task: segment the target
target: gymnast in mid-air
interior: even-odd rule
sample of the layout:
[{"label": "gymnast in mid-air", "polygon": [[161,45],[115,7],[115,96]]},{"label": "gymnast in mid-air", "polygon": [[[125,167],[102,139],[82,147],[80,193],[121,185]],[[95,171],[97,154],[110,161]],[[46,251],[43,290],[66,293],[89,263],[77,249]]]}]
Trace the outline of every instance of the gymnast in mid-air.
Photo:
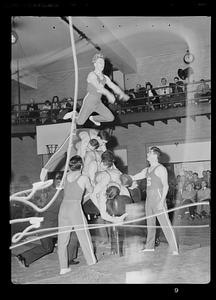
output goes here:
[{"label": "gymnast in mid-air", "polygon": [[[89,72],[87,79],[87,93],[83,100],[82,106],[75,122],[79,125],[83,125],[88,119],[93,122],[96,126],[100,126],[102,122],[111,122],[114,120],[114,116],[108,108],[102,103],[101,98],[102,95],[105,95],[110,103],[114,103],[115,99],[114,95],[107,89],[104,86],[105,84],[112,89],[115,94],[119,95],[119,99],[125,101],[129,101],[129,96],[124,93],[118,86],[111,81],[109,77],[103,74],[105,64],[105,60],[103,54],[99,53],[96,53],[93,58],[92,61],[94,65],[94,71]],[[98,113],[98,115],[90,116],[94,112]]]}]

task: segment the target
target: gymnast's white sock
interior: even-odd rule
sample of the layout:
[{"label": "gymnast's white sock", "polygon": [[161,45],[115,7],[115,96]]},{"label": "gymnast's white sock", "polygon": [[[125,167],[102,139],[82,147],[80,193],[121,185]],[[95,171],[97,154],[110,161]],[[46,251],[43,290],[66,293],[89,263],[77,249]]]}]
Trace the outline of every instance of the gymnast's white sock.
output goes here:
[{"label": "gymnast's white sock", "polygon": [[96,126],[100,126],[101,124],[101,123],[94,120],[92,115],[91,117],[90,115],[89,120],[92,121]]},{"label": "gymnast's white sock", "polygon": [[71,268],[62,268],[60,271],[60,275],[66,274],[67,273],[71,271]]}]

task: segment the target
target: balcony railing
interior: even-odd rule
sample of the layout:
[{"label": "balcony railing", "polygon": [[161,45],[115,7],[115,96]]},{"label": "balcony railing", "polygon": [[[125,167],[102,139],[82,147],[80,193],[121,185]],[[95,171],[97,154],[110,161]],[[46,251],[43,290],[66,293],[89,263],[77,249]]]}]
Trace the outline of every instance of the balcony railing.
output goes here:
[{"label": "balcony railing", "polygon": [[[197,93],[197,85],[202,82],[195,82],[190,84],[185,84],[181,86],[183,88],[183,92],[175,93],[171,93],[164,95],[158,95],[154,97],[143,97],[131,99],[126,102],[119,101],[118,98],[115,103],[116,104],[108,105],[113,112],[118,115],[122,115],[141,112],[144,113],[153,113],[160,110],[170,110],[174,108],[183,107],[190,105],[196,106],[205,103],[211,103],[211,87],[207,93],[201,94]],[[13,105],[13,109],[11,113],[11,117],[12,125],[29,124],[35,125],[59,123],[64,122],[69,122],[62,119],[64,114],[73,108],[53,109],[47,110],[41,108],[44,106],[44,102],[42,103],[36,103],[38,107],[38,110],[30,111],[27,110],[27,104]],[[205,83],[211,85],[211,80],[205,80]],[[153,89],[157,92],[162,87],[157,87]],[[169,86],[165,86],[162,88],[172,88]],[[154,98],[156,98],[158,102],[156,104]],[[82,103],[82,99],[79,99],[79,102]]]}]

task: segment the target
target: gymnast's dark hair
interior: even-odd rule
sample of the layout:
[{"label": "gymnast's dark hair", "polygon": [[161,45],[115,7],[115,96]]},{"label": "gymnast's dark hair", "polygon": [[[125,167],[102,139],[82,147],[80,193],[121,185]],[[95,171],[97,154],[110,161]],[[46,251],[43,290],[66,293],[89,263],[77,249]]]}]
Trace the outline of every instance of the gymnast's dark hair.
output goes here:
[{"label": "gymnast's dark hair", "polygon": [[109,186],[106,191],[106,196],[107,200],[114,200],[120,193],[120,189],[116,186]]},{"label": "gymnast's dark hair", "polygon": [[110,136],[108,132],[105,130],[100,130],[98,134],[99,137],[103,140],[109,141],[110,140]]},{"label": "gymnast's dark hair", "polygon": [[115,160],[114,155],[114,154],[111,150],[107,150],[103,152],[101,156],[101,160],[103,164],[109,167],[111,167],[112,166]]},{"label": "gymnast's dark hair", "polygon": [[98,140],[96,139],[91,139],[89,142],[90,145],[96,149],[98,149],[100,145],[99,144]]},{"label": "gymnast's dark hair", "polygon": [[160,157],[162,153],[160,149],[157,147],[153,146],[149,149],[152,150],[157,156],[159,160],[159,156]]},{"label": "gymnast's dark hair", "polygon": [[82,168],[83,164],[82,158],[78,155],[76,155],[72,157],[69,162],[69,167],[71,171],[81,170],[80,169]]}]

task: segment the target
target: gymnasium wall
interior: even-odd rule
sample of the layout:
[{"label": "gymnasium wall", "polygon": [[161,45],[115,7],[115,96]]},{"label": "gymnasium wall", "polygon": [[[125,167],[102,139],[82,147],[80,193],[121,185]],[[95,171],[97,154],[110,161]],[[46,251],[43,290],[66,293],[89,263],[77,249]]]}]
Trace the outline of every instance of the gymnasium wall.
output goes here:
[{"label": "gymnasium wall", "polygon": [[42,156],[37,155],[37,150],[36,139],[32,139],[31,137],[23,137],[23,141],[18,138],[11,138],[11,164],[12,178],[11,187],[19,190],[31,188],[31,184],[34,182],[40,181],[39,175],[42,167]]},{"label": "gymnasium wall", "polygon": [[[134,125],[129,125],[128,129],[120,127],[118,127],[114,130],[113,134],[118,141],[118,145],[116,149],[121,148],[127,149],[127,155],[128,171],[130,174],[134,174],[143,168],[147,166],[146,154],[149,146],[158,145],[156,146],[165,145],[175,145],[175,143],[209,142],[211,139],[211,121],[207,117],[203,116],[198,116],[195,121],[189,118],[182,119],[180,123],[175,120],[169,120],[167,125],[160,121],[156,122],[154,126],[147,123],[143,123],[141,127]],[[210,160],[209,153],[209,144],[206,151],[206,160]],[[199,151],[199,148],[196,148],[196,151]]]},{"label": "gymnasium wall", "polygon": [[[167,125],[159,121],[153,126],[146,123],[143,123],[141,127],[133,125],[129,125],[128,128],[117,127],[113,132],[114,137],[118,140],[118,144],[116,148],[116,154],[120,156],[123,152],[122,160],[127,165],[129,174],[134,174],[139,171],[147,165],[146,157],[146,153],[149,146],[155,145],[164,147],[164,145],[171,145],[171,148],[174,148],[175,143],[197,143],[198,147],[202,141],[204,146],[207,141],[206,148],[193,147],[196,159],[199,151],[206,152],[206,156],[202,153],[204,159],[210,160],[209,153],[209,143],[211,140],[211,122],[206,116],[198,116],[194,122],[191,118],[183,119],[180,124],[175,120],[169,120]],[[43,164],[42,155],[37,155],[37,145],[36,140],[29,137],[24,137],[22,141],[17,138],[11,138],[11,168],[14,177],[12,184],[14,185],[19,184],[20,186],[24,184],[39,181],[39,176],[41,168]]]},{"label": "gymnasium wall", "polygon": [[[183,61],[184,51],[172,54],[165,55],[145,57],[137,59],[137,66],[138,72],[133,74],[125,74],[125,86],[126,90],[135,88],[138,83],[145,87],[145,83],[149,81],[153,84],[154,88],[161,85],[160,79],[163,77],[167,78],[167,83],[174,82],[174,77],[178,76],[177,71],[179,69],[184,69],[188,67]],[[196,54],[194,63],[190,66],[194,69],[193,80],[198,81],[201,79],[205,79],[206,80],[211,79],[211,60],[210,49],[209,45],[206,45]]]}]

